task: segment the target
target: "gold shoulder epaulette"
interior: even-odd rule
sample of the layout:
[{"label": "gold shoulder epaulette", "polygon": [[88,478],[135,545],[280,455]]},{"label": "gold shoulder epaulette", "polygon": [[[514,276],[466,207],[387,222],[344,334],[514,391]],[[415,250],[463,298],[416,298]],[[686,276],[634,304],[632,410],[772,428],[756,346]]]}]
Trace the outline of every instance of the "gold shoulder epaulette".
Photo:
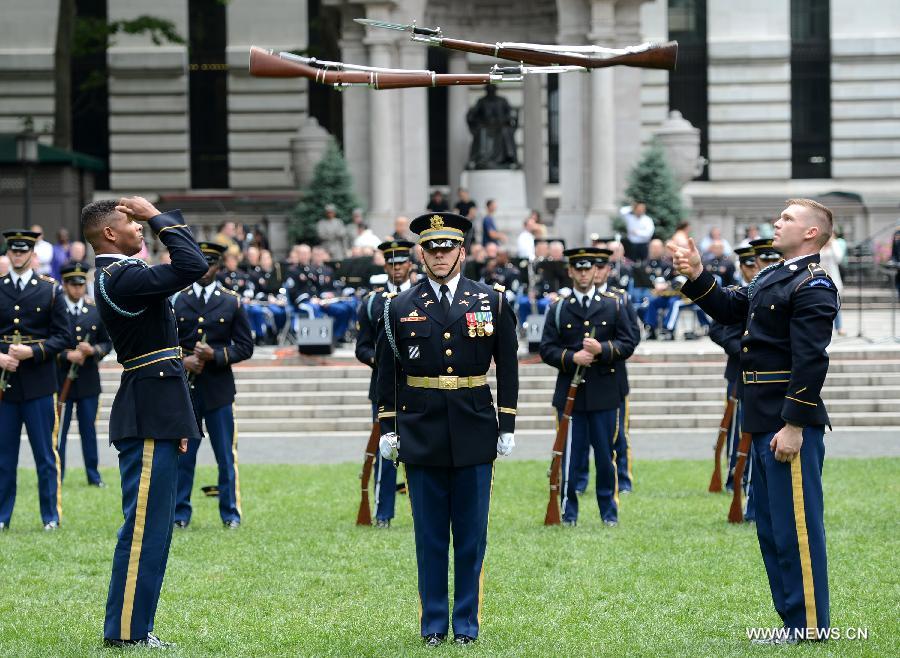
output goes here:
[{"label": "gold shoulder epaulette", "polygon": [[57,282],[55,278],[42,274],[38,274],[39,279],[52,284],[56,284]]},{"label": "gold shoulder epaulette", "polygon": [[494,283],[493,289],[499,292],[503,292],[507,289],[502,285],[498,283]]},{"label": "gold shoulder epaulette", "polygon": [[605,292],[600,293],[608,297],[615,298],[617,298],[617,296],[613,293],[609,291],[605,291]]},{"label": "gold shoulder epaulette", "polygon": [[386,291],[381,294],[385,298],[392,298],[398,295],[400,293],[394,292],[388,292]]},{"label": "gold shoulder epaulette", "polygon": [[233,296],[237,298],[240,300],[240,295],[234,291],[230,290],[226,288],[220,284],[218,284],[218,286],[221,291]]}]

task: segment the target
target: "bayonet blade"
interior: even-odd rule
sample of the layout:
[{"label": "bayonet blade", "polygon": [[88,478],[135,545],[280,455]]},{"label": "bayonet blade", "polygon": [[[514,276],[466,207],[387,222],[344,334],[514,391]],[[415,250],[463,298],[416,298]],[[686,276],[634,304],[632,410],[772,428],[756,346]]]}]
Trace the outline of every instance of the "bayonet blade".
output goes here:
[{"label": "bayonet blade", "polygon": [[406,25],[393,23],[371,19],[361,18],[355,18],[354,21],[360,24],[375,27],[400,31],[407,31],[412,32],[415,27],[415,24]]}]

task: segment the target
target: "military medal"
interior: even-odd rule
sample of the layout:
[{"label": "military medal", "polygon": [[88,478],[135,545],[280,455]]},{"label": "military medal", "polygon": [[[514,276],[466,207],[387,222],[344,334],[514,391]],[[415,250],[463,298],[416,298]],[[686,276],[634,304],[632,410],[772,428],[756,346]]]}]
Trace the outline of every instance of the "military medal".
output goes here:
[{"label": "military medal", "polygon": [[490,336],[493,334],[494,328],[492,321],[492,312],[487,312],[483,314],[485,318],[484,329],[485,335]]},{"label": "military medal", "polygon": [[477,335],[480,337],[485,335],[484,324],[485,324],[484,319],[484,314],[480,312],[476,312],[475,315],[477,323]]},{"label": "military medal", "polygon": [[476,338],[476,319],[474,313],[466,313],[466,322],[468,330],[468,334],[470,338]]}]

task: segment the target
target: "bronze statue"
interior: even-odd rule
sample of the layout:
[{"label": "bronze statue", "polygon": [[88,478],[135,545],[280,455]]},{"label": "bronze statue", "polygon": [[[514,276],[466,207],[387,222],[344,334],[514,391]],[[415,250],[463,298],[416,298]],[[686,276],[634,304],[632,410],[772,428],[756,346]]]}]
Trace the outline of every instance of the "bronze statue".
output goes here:
[{"label": "bronze statue", "polygon": [[496,87],[487,84],[486,93],[467,113],[467,122],[473,137],[467,169],[514,169],[519,167],[514,136],[518,123],[518,114],[503,97],[497,94]]}]

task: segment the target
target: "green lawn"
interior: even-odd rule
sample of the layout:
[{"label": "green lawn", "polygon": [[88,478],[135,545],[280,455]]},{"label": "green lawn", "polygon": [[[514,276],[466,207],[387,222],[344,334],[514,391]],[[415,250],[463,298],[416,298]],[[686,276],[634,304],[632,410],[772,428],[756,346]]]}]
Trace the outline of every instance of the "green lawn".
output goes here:
[{"label": "green lawn", "polygon": [[[638,462],[637,494],[623,498],[618,529],[601,526],[592,499],[585,505],[578,529],[542,527],[546,498],[545,462],[498,462],[491,518],[481,640],[472,647],[443,646],[437,652],[498,656],[695,656],[792,654],[797,655],[897,655],[900,584],[897,555],[900,460],[894,459],[827,461],[825,480],[833,627],[868,627],[869,640],[788,647],[748,647],[745,627],[777,625],[753,528],[727,524],[728,497],[705,493],[711,465],[707,462]],[[241,476],[245,523],[237,533],[222,530],[214,499],[196,497],[192,528],[175,535],[155,632],[178,645],[168,656],[384,656],[425,653],[418,640],[414,548],[407,498],[398,496],[398,517],[390,532],[355,527],[359,467],[351,464],[334,466],[243,466]],[[64,529],[53,535],[40,530],[34,471],[19,470],[19,497],[11,530],[0,537],[0,656],[73,656],[114,654],[99,647],[114,535],[121,517],[117,473],[104,472],[109,489],[88,489],[80,472],[72,472],[64,493]],[[213,468],[200,468],[197,486],[214,481]]]}]

